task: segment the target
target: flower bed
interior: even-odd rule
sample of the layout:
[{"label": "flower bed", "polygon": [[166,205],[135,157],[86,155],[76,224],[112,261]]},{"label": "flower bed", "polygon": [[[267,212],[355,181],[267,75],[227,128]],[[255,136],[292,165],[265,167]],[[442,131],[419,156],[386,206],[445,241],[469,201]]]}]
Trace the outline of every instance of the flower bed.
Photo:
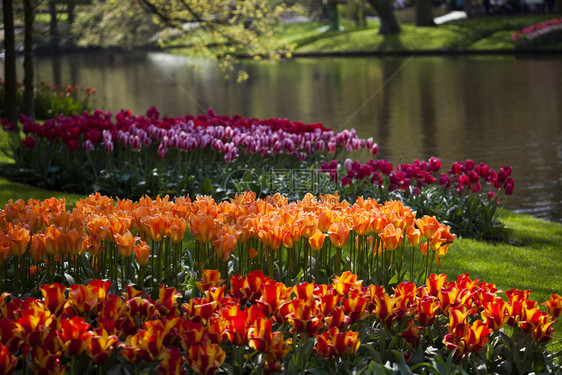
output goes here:
[{"label": "flower bed", "polygon": [[399,367],[401,373],[416,369],[440,374],[446,365],[451,371],[494,372],[510,366],[523,373],[539,368],[551,371],[560,370],[544,351],[544,346],[551,338],[555,319],[562,312],[562,297],[554,295],[544,304],[549,312],[540,312],[538,303],[529,299],[529,291],[511,290],[506,292],[507,302],[502,299],[494,285],[470,279],[467,273],[453,282],[446,281],[446,276],[432,274],[421,287],[409,282],[398,284],[392,293],[377,285],[363,285],[354,273],[346,272],[333,278],[330,284],[302,283],[289,287],[256,271],[245,276],[231,275],[228,290],[217,271],[205,270],[192,298],[186,298],[174,288],[160,286],[154,299],[129,286],[121,296],[110,293],[111,283],[95,279],[87,285],[74,284],[67,287],[57,283],[41,286],[42,299],[28,298],[24,300],[3,294],[0,299],[0,368],[5,375],[28,367],[36,373],[99,373],[111,371],[133,373],[152,371],[168,374],[196,373],[211,374],[219,370],[240,374],[262,369],[265,373],[278,372],[295,373],[310,369],[330,373],[348,373],[366,371],[386,372]]},{"label": "flower bed", "polygon": [[[211,109],[207,115],[160,118],[157,108],[151,108],[145,116],[134,116],[128,111],[120,111],[113,120],[111,113],[97,110],[90,114],[86,112],[80,115],[60,116],[40,124],[27,117],[20,116],[26,138],[13,149],[15,165],[4,166],[4,172],[19,180],[48,188],[62,189],[82,193],[100,192],[117,196],[137,199],[144,195],[170,194],[177,195],[212,194],[216,196],[234,196],[225,183],[230,175],[237,171],[256,170],[255,176],[267,175],[270,169],[295,168],[302,164],[305,170],[329,154],[334,155],[362,149],[375,149],[372,138],[366,140],[358,137],[354,130],[347,130],[337,133],[319,124],[305,124],[284,119],[262,120],[237,116],[218,116]],[[249,185],[267,185],[261,181],[248,181]]]},{"label": "flower bed", "polygon": [[484,163],[476,164],[471,160],[453,163],[447,172],[441,172],[442,161],[434,156],[426,161],[415,160],[412,164],[400,164],[396,168],[387,160],[370,160],[364,164],[348,159],[343,162],[334,161],[322,163],[322,169],[335,184],[341,186],[340,193],[350,199],[360,196],[375,196],[382,200],[399,199],[423,215],[434,215],[447,222],[456,234],[480,239],[497,235],[503,228],[495,219],[495,212],[499,205],[502,192],[507,197],[513,193],[515,182],[511,176],[511,167],[507,165],[496,171]]},{"label": "flower bed", "polygon": [[39,282],[54,282],[58,278],[81,282],[93,277],[111,279],[121,290],[130,283],[153,286],[163,282],[168,285],[179,285],[194,274],[201,275],[202,268],[211,268],[244,275],[254,270],[260,270],[282,282],[325,280],[345,269],[353,270],[365,280],[383,285],[408,280],[424,280],[441,262],[454,238],[447,227],[432,217],[417,218],[412,210],[395,200],[381,204],[371,199],[359,199],[353,205],[333,194],[317,198],[309,194],[302,200],[292,203],[279,194],[263,199],[256,199],[256,193],[247,192],[227,202],[216,203],[211,197],[198,196],[193,202],[186,197],[171,201],[166,197],[153,200],[145,197],[138,201],[114,199],[96,194],[79,201],[72,212],[66,210],[65,201],[54,199],[10,202],[0,213],[0,281],[4,287],[20,293],[38,288]]},{"label": "flower bed", "polygon": [[532,25],[517,31],[514,35],[513,33],[511,37],[517,48],[532,48],[540,46],[555,45],[562,42],[562,18],[558,19],[553,19],[533,25]]}]

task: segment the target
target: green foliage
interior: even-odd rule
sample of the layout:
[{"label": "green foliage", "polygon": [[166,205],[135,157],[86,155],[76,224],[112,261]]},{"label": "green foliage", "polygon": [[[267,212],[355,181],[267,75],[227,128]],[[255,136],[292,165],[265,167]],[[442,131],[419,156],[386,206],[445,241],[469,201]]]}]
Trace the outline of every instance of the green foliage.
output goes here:
[{"label": "green foliage", "polygon": [[88,7],[87,11],[79,12],[73,25],[72,32],[78,46],[85,47],[112,47],[125,48],[151,46],[156,46],[156,35],[161,29],[152,20],[152,15],[136,2],[126,1],[107,1],[103,2],[96,2],[95,5]]}]

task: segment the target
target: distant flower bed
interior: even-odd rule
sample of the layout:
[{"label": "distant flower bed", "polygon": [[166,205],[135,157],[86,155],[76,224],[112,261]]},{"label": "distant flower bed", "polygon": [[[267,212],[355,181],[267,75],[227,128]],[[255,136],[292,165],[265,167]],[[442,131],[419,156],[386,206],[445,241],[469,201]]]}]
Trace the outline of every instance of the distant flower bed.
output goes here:
[{"label": "distant flower bed", "polygon": [[496,373],[506,368],[517,368],[520,374],[539,368],[552,373],[561,370],[543,346],[551,340],[555,318],[561,314],[562,298],[555,294],[544,304],[549,312],[539,311],[539,303],[529,299],[529,291],[508,290],[504,302],[494,284],[472,280],[466,274],[449,283],[444,275],[431,274],[422,286],[401,282],[391,294],[378,285],[363,285],[356,275],[348,272],[335,276],[329,284],[299,283],[291,287],[255,271],[245,276],[231,275],[228,288],[217,271],[205,271],[190,299],[174,288],[161,285],[153,298],[129,285],[121,296],[110,292],[111,281],[93,280],[88,285],[74,284],[67,287],[58,283],[41,285],[42,298],[15,298],[4,292],[0,298],[0,368],[5,375],[18,370],[55,374],[138,373],[185,374],[189,371],[200,374],[211,374],[221,371],[236,374],[245,374],[260,369],[266,373],[303,373],[310,369],[324,373],[388,373],[398,368],[400,373],[410,373],[414,370],[441,374],[445,368],[451,373],[476,372]]},{"label": "distant flower bed", "polygon": [[368,140],[360,139],[354,130],[337,133],[319,123],[309,124],[281,119],[260,120],[253,118],[218,116],[211,109],[207,115],[160,118],[160,112],[154,107],[147,111],[146,116],[135,116],[129,111],[120,111],[113,122],[111,112],[96,111],[67,117],[62,116],[39,124],[29,118],[22,116],[23,131],[28,136],[26,145],[32,149],[38,139],[46,139],[53,142],[61,140],[71,152],[81,148],[86,152],[102,149],[110,154],[117,144],[138,153],[144,148],[156,143],[159,158],[164,158],[170,148],[185,152],[203,149],[212,149],[224,156],[225,161],[230,162],[238,158],[240,154],[258,154],[262,156],[275,156],[281,154],[295,155],[301,160],[325,150],[332,153],[341,148],[351,151],[374,146],[372,138]]},{"label": "distant flower bed", "polygon": [[[323,163],[321,168],[339,188],[340,193],[345,197],[374,196],[381,200],[392,199],[399,199],[409,206],[423,214],[436,216],[444,220],[451,226],[454,233],[464,236],[483,238],[498,234],[502,230],[500,224],[494,221],[494,214],[500,202],[500,194],[504,193],[506,197],[513,193],[515,182],[511,176],[511,167],[507,165],[496,171],[484,163],[476,165],[474,161],[454,162],[446,172],[441,172],[442,166],[441,160],[432,156],[428,161],[415,160],[412,164],[400,164],[395,168],[388,160],[371,160],[363,164],[348,158],[342,162],[335,160]],[[450,212],[458,212],[452,216]]]},{"label": "distant flower bed", "polygon": [[320,160],[363,149],[377,151],[373,139],[360,139],[354,129],[336,132],[319,124],[308,124],[282,119],[270,119],[262,120],[237,116],[218,116],[211,110],[205,115],[161,118],[157,108],[151,108],[145,116],[136,116],[127,111],[121,111],[113,118],[111,113],[98,110],[80,115],[60,116],[40,124],[24,116],[20,117],[26,138],[12,150],[16,164],[3,167],[5,173],[18,180],[44,187],[84,193],[98,192],[137,199],[146,194],[153,196],[160,194],[184,195],[209,194],[220,197],[230,196],[247,189],[270,193],[258,187],[271,185],[268,181],[248,178],[246,189],[232,189],[226,184],[230,175],[235,172],[256,171],[250,176],[267,177],[271,169],[309,169]]},{"label": "distant flower bed", "polygon": [[516,46],[521,48],[539,46],[562,42],[562,18],[557,19],[552,19],[538,24],[532,25],[517,31],[515,34],[512,34],[512,39]]}]

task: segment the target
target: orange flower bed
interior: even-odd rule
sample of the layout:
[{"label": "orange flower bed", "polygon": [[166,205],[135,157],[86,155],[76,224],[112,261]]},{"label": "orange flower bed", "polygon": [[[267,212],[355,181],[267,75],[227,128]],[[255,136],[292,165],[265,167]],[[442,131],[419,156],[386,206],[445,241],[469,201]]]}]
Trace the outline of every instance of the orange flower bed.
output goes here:
[{"label": "orange flower bed", "polygon": [[[203,268],[246,274],[254,270],[261,270],[283,281],[292,280],[300,273],[308,280],[323,273],[328,276],[341,273],[345,264],[366,280],[385,284],[394,276],[403,281],[408,271],[410,279],[425,279],[432,269],[435,260],[439,265],[454,237],[449,228],[431,217],[416,218],[414,211],[395,200],[381,204],[372,199],[358,199],[353,205],[333,194],[317,198],[309,194],[301,201],[291,202],[279,194],[262,199],[256,199],[256,193],[247,192],[228,202],[216,202],[209,196],[199,196],[193,201],[183,196],[171,201],[168,197],[152,199],[145,197],[137,201],[114,199],[96,194],[79,201],[73,211],[68,211],[64,200],[51,199],[10,202],[0,214],[0,276],[8,269],[14,270],[16,291],[27,291],[39,280],[40,270],[46,270],[48,282],[53,282],[57,276],[71,275],[76,283],[92,277],[110,279],[119,284],[121,289],[130,282],[144,284],[149,276],[152,284],[178,285],[177,275],[187,271],[195,271],[200,275]],[[403,262],[409,250],[410,268]]]}]

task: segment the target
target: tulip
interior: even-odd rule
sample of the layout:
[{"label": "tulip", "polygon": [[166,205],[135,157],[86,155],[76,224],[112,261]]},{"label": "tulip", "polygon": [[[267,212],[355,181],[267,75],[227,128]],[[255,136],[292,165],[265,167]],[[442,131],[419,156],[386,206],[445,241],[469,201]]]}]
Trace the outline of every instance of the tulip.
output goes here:
[{"label": "tulip", "polygon": [[118,341],[117,336],[109,335],[106,330],[102,328],[97,334],[92,335],[91,339],[86,352],[93,362],[99,365],[105,364],[111,355]]},{"label": "tulip", "polygon": [[375,309],[374,313],[378,320],[382,322],[388,327],[392,326],[392,321],[395,319],[396,315],[394,312],[394,302],[387,293],[383,292],[383,293],[373,295],[372,298],[375,304]]},{"label": "tulip", "polygon": [[349,233],[349,227],[340,222],[333,222],[330,226],[328,232],[331,241],[334,246],[338,248],[342,248],[347,241]]},{"label": "tulip", "polygon": [[556,294],[551,294],[551,298],[547,301],[543,303],[547,308],[548,313],[553,319],[559,317],[562,313],[562,298],[560,295]]},{"label": "tulip", "polygon": [[363,280],[357,280],[357,275],[349,271],[344,271],[341,276],[336,276],[332,279],[332,283],[333,287],[340,295],[344,295],[350,292],[350,290],[362,288],[361,287]]},{"label": "tulip", "polygon": [[157,368],[158,374],[175,375],[182,375],[187,374],[187,371],[183,369],[184,361],[183,356],[180,352],[179,348],[175,347],[165,349],[167,350],[162,354],[162,359],[160,363]]},{"label": "tulip", "polygon": [[426,295],[419,300],[418,300],[415,313],[417,321],[424,326],[428,326],[433,324],[437,316],[437,311],[440,307],[439,303],[435,297],[428,295]]},{"label": "tulip", "polygon": [[389,224],[384,228],[383,232],[378,235],[382,240],[387,250],[392,251],[396,249],[400,244],[403,237],[402,234],[402,230],[399,228],[395,228],[393,224]]},{"label": "tulip", "polygon": [[12,255],[18,257],[24,254],[27,249],[27,245],[29,244],[31,237],[28,229],[18,226],[14,226],[10,224],[8,228],[8,235],[11,241]]},{"label": "tulip", "polygon": [[69,252],[73,256],[80,256],[84,254],[86,249],[85,245],[85,241],[88,236],[74,228],[69,230],[64,233],[65,243]]},{"label": "tulip", "polygon": [[327,235],[322,233],[319,229],[316,229],[316,230],[313,235],[308,238],[308,242],[312,250],[319,251],[323,246],[324,240]]},{"label": "tulip", "polygon": [[[285,316],[288,322],[293,328],[293,330],[299,333],[305,333],[312,337],[317,330],[321,322],[319,316],[317,315],[318,307],[316,301],[309,300],[295,299],[285,305],[286,307],[286,311],[290,311]],[[284,313],[284,311],[280,311],[280,313]]]},{"label": "tulip", "polygon": [[410,246],[414,247],[418,246],[420,240],[421,234],[421,232],[413,226],[409,226],[406,232],[407,239]]},{"label": "tulip", "polygon": [[132,254],[134,250],[136,241],[141,239],[138,237],[133,237],[132,233],[128,230],[123,234],[115,233],[114,236],[115,242],[117,246],[117,249],[120,255],[125,258],[129,258]]},{"label": "tulip", "polygon": [[420,337],[420,329],[415,326],[413,320],[409,319],[408,322],[408,326],[406,330],[404,331],[399,333],[399,336],[410,346],[415,348],[419,345]]},{"label": "tulip", "polygon": [[225,280],[221,279],[220,271],[203,269],[202,272],[202,281],[196,282],[196,285],[200,292],[204,292],[208,290],[213,287],[217,287],[222,284]]},{"label": "tulip", "polygon": [[135,244],[134,250],[137,262],[141,267],[146,267],[148,263],[150,255],[151,249],[149,245],[144,241],[140,240],[139,242]]},{"label": "tulip", "polygon": [[508,321],[509,317],[507,314],[507,304],[501,297],[497,297],[492,301],[484,302],[483,306],[484,310],[481,314],[484,321],[491,330],[497,331],[502,328],[504,324]]},{"label": "tulip", "polygon": [[216,234],[217,238],[211,242],[215,248],[217,255],[221,261],[226,262],[230,256],[235,250],[237,242],[237,234],[235,230],[230,230],[226,229],[220,231]]},{"label": "tulip", "polygon": [[57,315],[61,312],[66,301],[65,293],[67,288],[63,285],[58,283],[55,283],[50,285],[46,284],[42,285],[40,289],[44,299],[45,303],[52,314]]},{"label": "tulip", "polygon": [[439,227],[439,223],[435,217],[424,216],[420,219],[415,220],[415,224],[419,229],[423,237],[428,240],[433,236]]},{"label": "tulip", "polygon": [[93,333],[90,330],[90,324],[85,322],[84,318],[76,316],[70,319],[60,319],[58,332],[63,344],[63,349],[66,354],[72,356],[80,356],[89,346],[90,340]]},{"label": "tulip", "polygon": [[315,335],[317,342],[317,346],[314,348],[320,357],[331,360],[337,357],[349,354],[355,354],[360,346],[360,341],[358,337],[359,333],[351,331],[346,332],[342,332],[336,327],[330,328],[330,330],[319,335]]},{"label": "tulip", "polygon": [[5,374],[10,374],[14,372],[17,365],[19,359],[14,353],[9,350],[8,346],[3,346],[5,345],[0,344],[0,373]]},{"label": "tulip", "polygon": [[225,359],[226,353],[216,344],[212,343],[210,344],[198,344],[190,346],[188,353],[188,359],[190,367],[197,372],[204,375],[212,375],[221,366]]},{"label": "tulip", "polygon": [[214,232],[214,217],[207,215],[192,215],[189,220],[189,228],[191,233],[195,236],[197,241],[202,244],[209,242],[213,238]]}]

